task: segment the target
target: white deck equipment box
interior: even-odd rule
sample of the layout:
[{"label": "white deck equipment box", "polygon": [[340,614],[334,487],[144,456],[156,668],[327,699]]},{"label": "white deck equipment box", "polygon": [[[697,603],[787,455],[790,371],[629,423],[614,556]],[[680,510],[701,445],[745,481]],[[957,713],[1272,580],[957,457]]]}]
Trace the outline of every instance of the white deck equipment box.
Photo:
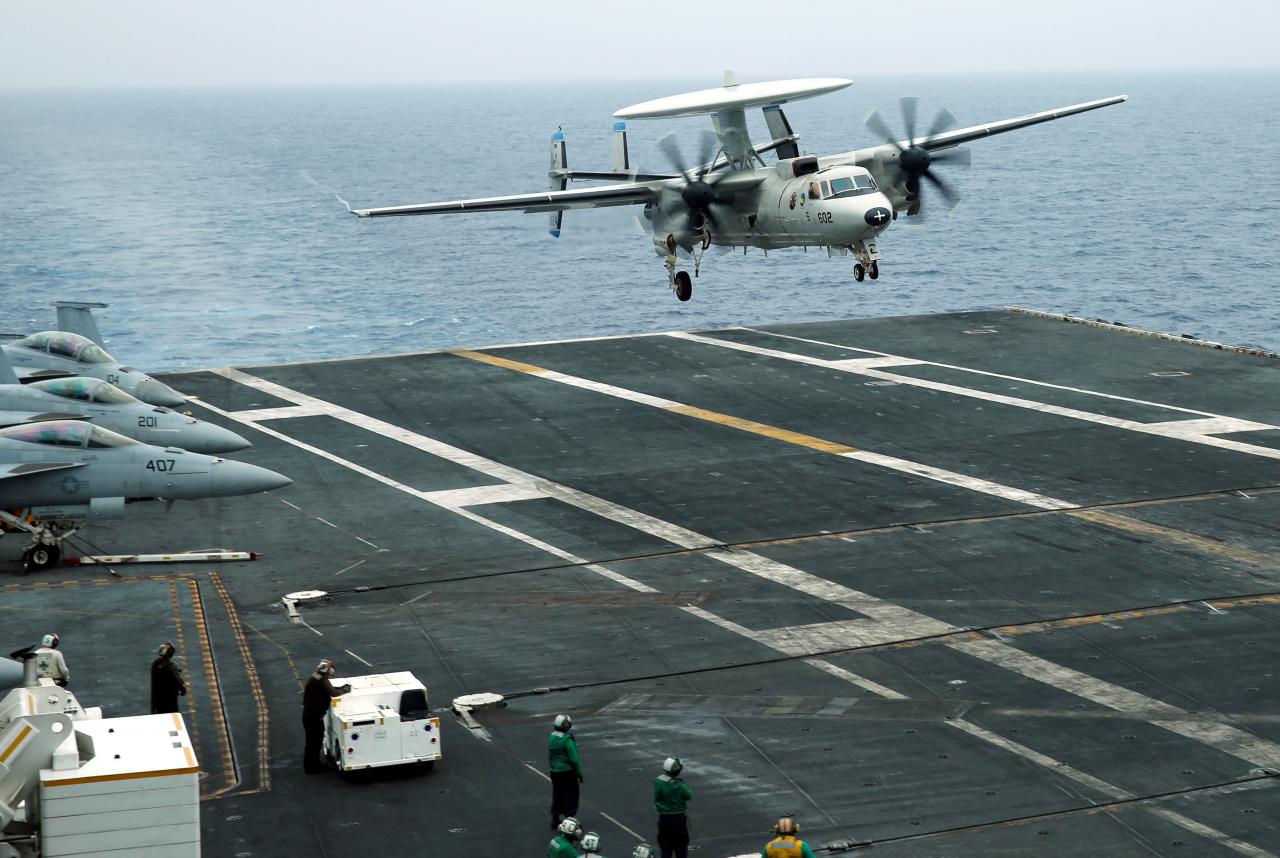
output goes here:
[{"label": "white deck equipment box", "polygon": [[326,719],[325,751],[341,772],[378,767],[415,763],[430,767],[441,757],[440,719],[430,716],[426,687],[410,671],[333,679],[334,686],[351,685],[351,691],[333,700]]},{"label": "white deck equipment box", "polygon": [[170,714],[75,721],[76,741],[94,756],[77,767],[64,770],[47,769],[40,771],[40,835],[42,855],[87,858],[198,858],[200,851],[199,767],[181,714]]}]

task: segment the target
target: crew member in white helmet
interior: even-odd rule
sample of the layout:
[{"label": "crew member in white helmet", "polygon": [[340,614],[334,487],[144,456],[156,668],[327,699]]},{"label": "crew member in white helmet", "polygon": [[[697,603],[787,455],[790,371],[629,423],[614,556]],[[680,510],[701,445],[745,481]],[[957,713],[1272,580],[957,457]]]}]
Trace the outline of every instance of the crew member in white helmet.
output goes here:
[{"label": "crew member in white helmet", "polygon": [[604,858],[600,853],[600,836],[595,832],[587,832],[581,840],[582,858]]},{"label": "crew member in white helmet", "polygon": [[693,790],[680,778],[684,767],[679,757],[667,757],[663,764],[663,774],[654,779],[654,796],[655,808],[659,814],[657,843],[660,850],[661,858],[687,858],[690,841],[686,814],[687,802],[693,797]]},{"label": "crew member in white helmet", "polygon": [[350,684],[339,687],[333,685],[331,678],[334,671],[333,661],[326,659],[319,663],[315,671],[308,680],[304,689],[303,712],[302,718],[305,734],[304,752],[303,756],[304,770],[308,773],[322,771],[323,767],[320,761],[320,753],[324,738],[324,719],[331,704],[331,699],[351,691]]},{"label": "crew member in white helmet", "polygon": [[64,656],[58,649],[60,638],[55,632],[44,635],[40,646],[34,651],[36,659],[37,678],[51,678],[57,686],[66,687],[69,681],[70,674]]}]

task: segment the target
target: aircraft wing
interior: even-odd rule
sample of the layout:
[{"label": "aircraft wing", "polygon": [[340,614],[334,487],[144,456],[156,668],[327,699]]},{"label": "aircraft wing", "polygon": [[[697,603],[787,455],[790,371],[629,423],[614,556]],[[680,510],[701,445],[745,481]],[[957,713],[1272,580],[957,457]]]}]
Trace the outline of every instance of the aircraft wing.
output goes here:
[{"label": "aircraft wing", "polygon": [[76,414],[49,412],[29,412],[0,410],[0,428],[24,424],[53,420],[89,420],[84,414]]},{"label": "aircraft wing", "polygon": [[896,144],[887,144],[844,154],[819,159],[823,166],[855,163],[866,166],[880,157],[888,156],[913,144],[930,151],[945,149],[987,137],[1074,115],[1127,101],[1129,96],[1122,95],[1096,100],[942,133],[926,139],[903,140]]},{"label": "aircraft wing", "polygon": [[84,467],[84,463],[27,462],[29,463],[20,463],[0,464],[0,480],[29,476],[33,474]]},{"label": "aircraft wing", "polygon": [[630,182],[586,188],[562,190],[434,203],[354,210],[353,214],[361,218],[376,217],[505,211],[546,212],[648,203],[656,198],[661,186],[659,182]]}]

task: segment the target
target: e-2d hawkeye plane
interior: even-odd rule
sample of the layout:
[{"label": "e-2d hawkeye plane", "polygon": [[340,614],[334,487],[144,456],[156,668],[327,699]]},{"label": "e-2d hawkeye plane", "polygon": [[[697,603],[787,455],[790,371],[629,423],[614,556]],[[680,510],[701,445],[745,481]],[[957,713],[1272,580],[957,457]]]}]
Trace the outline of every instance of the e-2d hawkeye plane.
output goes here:
[{"label": "e-2d hawkeye plane", "polygon": [[[780,105],[844,89],[853,81],[836,77],[739,84],[731,70],[721,87],[647,101],[617,111],[611,172],[568,170],[563,131],[552,134],[550,189],[544,192],[352,211],[362,218],[498,211],[550,212],[550,233],[559,237],[564,210],[643,204],[657,254],[665,259],[669,285],[681,302],[692,297],[690,273],[677,267],[681,252],[691,259],[697,277],[703,252],[713,244],[729,248],[827,247],[831,255],[855,254],[855,279],[879,278],[879,237],[901,213],[921,215],[925,188],[931,185],[952,207],[957,199],[953,190],[935,174],[934,166],[947,160],[968,165],[968,151],[954,148],[976,140],[1126,101],[1128,96],[1116,96],[956,130],[954,116],[941,110],[924,135],[916,135],[916,99],[902,98],[906,137],[898,140],[877,112],[867,116],[866,125],[885,144],[827,156],[801,156],[795,134]],[[710,114],[715,133],[706,132],[697,164],[686,163],[670,136],[659,142],[677,173],[642,173],[630,165],[624,120],[681,117]],[[772,139],[760,146],[751,143],[746,122],[746,110],[762,109]],[[615,182],[610,184],[568,189],[574,180]],[[762,155],[774,152],[778,163],[767,165]]]}]

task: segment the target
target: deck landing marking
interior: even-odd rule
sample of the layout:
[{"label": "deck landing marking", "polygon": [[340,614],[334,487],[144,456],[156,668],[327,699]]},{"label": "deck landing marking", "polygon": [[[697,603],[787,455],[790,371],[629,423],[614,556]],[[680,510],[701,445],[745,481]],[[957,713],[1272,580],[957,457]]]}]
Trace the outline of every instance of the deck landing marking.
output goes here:
[{"label": "deck landing marking", "polygon": [[[287,401],[305,400],[322,405],[330,415],[369,428],[375,426],[386,427],[381,433],[405,442],[432,454],[455,460],[449,453],[455,454],[473,467],[486,473],[501,472],[504,478],[514,482],[527,482],[563,489],[571,496],[598,508],[631,513],[634,518],[626,523],[650,533],[645,526],[651,521],[660,525],[663,532],[698,537],[707,547],[717,545],[714,540],[675,525],[533,476],[485,458],[335,405],[330,404],[235,370],[219,371],[236,380],[267,391]],[[1267,740],[1253,738],[1247,733],[1228,727],[1227,731],[1197,730],[1194,736],[1189,737],[1250,762],[1259,757],[1280,759],[1280,749]],[[794,588],[797,583],[819,582],[832,588],[841,586],[769,559],[738,549],[731,550],[717,549],[706,553],[727,563],[731,557],[735,566],[753,574],[768,572],[779,573],[778,581]],[[227,412],[202,402],[204,406],[225,417],[245,423],[284,442],[313,452],[317,455],[424,500],[429,493],[419,491],[337,456],[250,421],[241,421],[236,412]],[[457,514],[492,528],[571,562],[586,563],[568,552],[485,518],[462,507],[446,507]],[[859,676],[821,659],[805,659],[806,663],[868,690],[878,689],[872,693],[886,692],[889,699],[905,699],[904,695]],[[959,630],[940,621],[865,594],[858,594],[859,598],[880,603],[883,608],[913,626]],[[1054,668],[1053,679],[1070,687],[1078,686],[1092,691],[1090,683],[1103,681],[1074,670],[1049,662]],[[999,641],[989,641],[994,650],[980,649],[970,653],[980,658],[995,654],[1012,664],[1022,664],[1019,660],[1025,653]],[[1182,735],[1186,722],[1176,718],[1191,714],[1167,704],[1161,704],[1162,711],[1168,711],[1174,718],[1148,722]],[[656,590],[596,564],[588,564],[585,568],[636,589]],[[681,610],[730,630],[741,627],[702,608],[687,606]],[[1151,699],[1137,693],[1111,686],[1127,693],[1115,699],[1121,705]],[[1047,762],[1052,770],[1062,771],[1063,764],[1032,751],[1042,766]],[[1185,826],[1190,830],[1214,831],[1190,820],[1186,821],[1196,828]],[[1231,839],[1219,832],[1214,832],[1222,837],[1224,843]],[[1266,855],[1266,852],[1247,852],[1252,855]],[[1006,743],[995,743],[1000,747],[1008,748]],[[1241,844],[1251,849],[1257,849],[1247,844]],[[1003,666],[999,660],[991,662]],[[1038,675],[1031,678],[1043,680]]]},{"label": "deck landing marking", "polygon": [[[533,365],[465,350],[451,352],[458,356],[544,379],[585,389],[678,414],[760,435],[822,452],[843,456],[876,466],[1047,509],[1065,509],[1079,505],[990,481],[895,457],[859,449],[851,446],[738,417],[664,399],[656,399],[645,394],[619,387],[547,370]],[[271,391],[281,398],[289,397]]]},{"label": "deck landing marking", "polygon": [[[958,366],[908,358],[902,360],[999,378],[1197,415],[1207,419],[1145,423],[946,383],[886,372],[862,365],[862,360],[829,360],[690,333],[671,333],[666,336],[723,348],[862,375],[893,383],[918,387],[1056,415],[1146,434],[1150,434],[1272,459],[1280,459],[1280,450],[1230,439],[1217,437],[1215,433],[1224,433],[1276,429],[1280,427],[1186,408],[989,372]],[[848,346],[744,328],[752,332],[844,349]],[[899,357],[882,352],[885,358]]]}]

